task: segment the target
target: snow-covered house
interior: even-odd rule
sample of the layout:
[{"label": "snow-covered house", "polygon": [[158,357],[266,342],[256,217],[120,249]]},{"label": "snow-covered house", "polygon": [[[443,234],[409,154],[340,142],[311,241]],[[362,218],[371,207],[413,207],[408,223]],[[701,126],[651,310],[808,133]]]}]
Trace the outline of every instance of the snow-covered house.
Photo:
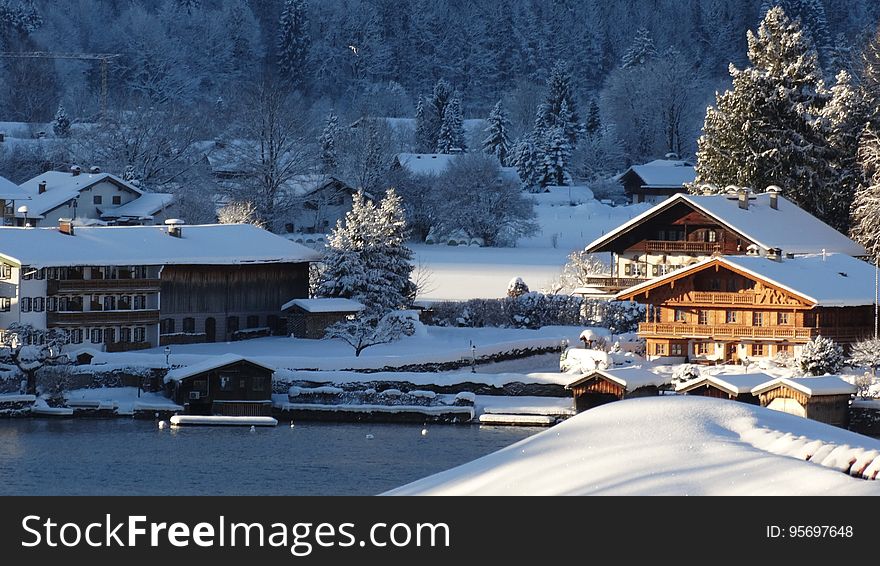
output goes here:
[{"label": "snow-covered house", "polygon": [[[450,165],[460,154],[442,154],[430,153],[426,154],[412,153],[399,153],[392,164],[392,168],[401,168],[414,175],[431,176],[438,176],[443,174],[448,169]],[[503,180],[507,180],[521,186],[522,182],[516,167],[500,167],[500,176]]]},{"label": "snow-covered house", "polygon": [[26,206],[31,197],[19,188],[19,186],[4,177],[0,177],[0,218],[2,226],[11,226],[15,224],[15,214],[18,207],[22,204]]},{"label": "snow-covered house", "polygon": [[[286,227],[288,232],[307,233],[328,233],[352,208],[352,201],[357,189],[336,177],[318,174],[296,176],[284,185],[284,189],[288,195],[298,205],[292,208]],[[374,200],[372,195],[364,193],[365,199]]]},{"label": "snow-covered house", "polygon": [[234,354],[227,354],[220,356],[211,357],[207,361],[171,370],[163,377],[166,389],[174,402],[184,407],[186,414],[232,416],[270,416],[272,408],[272,378],[276,369],[257,361]]},{"label": "snow-covered house", "polygon": [[849,421],[849,404],[852,397],[856,392],[856,387],[838,376],[827,375],[819,377],[785,378],[771,379],[752,388],[751,393],[759,397],[761,406],[837,426],[847,428]]},{"label": "snow-covered house", "polygon": [[706,375],[679,384],[676,388],[676,392],[680,394],[695,395],[724,399],[729,399],[756,405],[760,403],[758,397],[752,393],[752,389],[773,379],[770,375],[762,373],[747,373],[743,374]]},{"label": "snow-covered house", "polygon": [[677,193],[687,193],[687,185],[695,181],[696,175],[693,163],[684,160],[674,159],[658,159],[641,165],[634,165],[616,178],[624,187],[625,193],[633,204],[645,202],[650,203],[659,203]]},{"label": "snow-covered house", "polygon": [[566,389],[572,390],[574,396],[576,411],[581,412],[600,405],[627,398],[633,398],[659,395],[659,389],[670,382],[671,377],[654,373],[639,366],[619,369],[596,369],[583,375],[566,385]]},{"label": "snow-covered house", "polygon": [[20,226],[28,225],[36,227],[57,225],[61,218],[72,218],[75,223],[90,224],[123,224],[127,225],[158,224],[173,216],[173,196],[169,194],[147,193],[130,183],[114,175],[94,170],[88,174],[75,165],[70,172],[48,171],[23,183],[19,187],[30,199],[25,204],[27,211],[16,211],[16,224]]},{"label": "snow-covered house", "polygon": [[872,335],[874,326],[875,270],[872,265],[844,254],[816,254],[790,258],[750,256],[716,256],[624,290],[617,295],[618,299],[635,301],[647,305],[645,321],[639,324],[639,336],[646,339],[647,355],[653,358],[671,358],[675,361],[732,362],[770,358],[778,354],[797,355],[803,344],[820,335],[845,345]]},{"label": "snow-covered house", "polygon": [[324,337],[326,329],[330,326],[362,311],[365,307],[361,302],[344,298],[316,298],[310,299],[298,298],[289,301],[281,306],[281,311],[286,315],[289,334],[297,338],[320,339]]},{"label": "snow-covered house", "polygon": [[317,259],[316,252],[251,225],[80,227],[67,221],[54,228],[0,228],[0,330],[14,323],[27,323],[39,329],[58,328],[67,330],[74,349],[85,344],[111,351],[138,349],[171,343],[228,340],[249,329],[268,328],[283,334],[286,330],[279,306],[292,297],[307,297],[308,263]]},{"label": "snow-covered house", "polygon": [[716,253],[728,255],[799,255],[825,252],[859,256],[865,255],[865,248],[784,198],[773,192],[753,194],[744,189],[735,193],[718,195],[677,194],[637,216],[587,245],[587,253],[611,253],[611,276],[598,276],[587,280],[597,293],[612,293],[696,263]]}]

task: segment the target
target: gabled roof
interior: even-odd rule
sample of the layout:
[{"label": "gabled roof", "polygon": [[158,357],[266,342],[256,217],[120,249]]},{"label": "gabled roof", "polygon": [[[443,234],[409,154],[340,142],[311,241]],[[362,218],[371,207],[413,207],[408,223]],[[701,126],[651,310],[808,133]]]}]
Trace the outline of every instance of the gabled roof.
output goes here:
[{"label": "gabled roof", "polygon": [[225,354],[223,355],[211,357],[201,362],[172,370],[167,373],[163,381],[167,383],[174,381],[179,381],[202,373],[211,371],[236,363],[243,361],[263,368],[272,372],[276,371],[276,368],[243,356],[234,354]]},{"label": "gabled roof", "polygon": [[[49,171],[35,177],[21,184],[20,189],[30,196],[31,201],[27,203],[29,217],[40,216],[54,209],[75,198],[83,191],[98,183],[107,181],[126,189],[139,195],[143,193],[140,189],[118,177],[108,173],[99,173],[95,174],[83,173],[76,175],[70,173],[54,171]],[[39,194],[39,186],[41,182],[46,182],[46,192]],[[23,217],[22,213],[16,216]]]},{"label": "gabled roof", "polygon": [[623,387],[626,391],[632,391],[639,388],[647,386],[660,386],[669,383],[671,378],[654,373],[646,369],[639,367],[630,367],[618,369],[597,369],[587,373],[566,385],[566,389],[570,389],[597,376],[601,376],[618,384]]},{"label": "gabled roof", "polygon": [[753,374],[727,374],[703,376],[680,384],[676,387],[676,392],[686,392],[705,385],[710,384],[722,390],[731,395],[738,395],[750,393],[753,388],[766,382],[774,378],[764,373],[755,373]]},{"label": "gabled roof", "polygon": [[644,188],[671,189],[681,189],[685,184],[694,183],[696,175],[693,163],[681,160],[674,160],[658,159],[645,164],[632,166],[617,178],[623,181],[626,177],[634,175],[638,177]]},{"label": "gabled roof", "polygon": [[703,213],[727,228],[766,250],[778,248],[785,253],[801,254],[826,252],[860,256],[867,254],[863,247],[783,197],[779,196],[776,210],[770,206],[770,197],[769,193],[751,194],[748,209],[739,208],[736,198],[726,195],[695,195],[679,193],[658,204],[589,244],[585,251],[595,252],[619,236],[647,222],[660,213],[680,203],[684,203],[693,209]]},{"label": "gabled roof", "polygon": [[863,261],[844,254],[817,254],[777,260],[759,256],[717,256],[707,258],[695,264],[645,282],[622,291],[615,296],[619,299],[629,299],[648,289],[657,287],[697,272],[713,265],[721,265],[799,297],[816,306],[838,307],[871,305],[875,301],[874,267]]},{"label": "gabled roof", "polygon": [[343,298],[315,298],[313,299],[294,299],[284,304],[280,310],[285,311],[296,306],[310,313],[324,313],[341,312],[352,313],[361,311],[366,307],[361,303],[354,300]]},{"label": "gabled roof", "polygon": [[183,225],[181,237],[170,236],[166,226],[75,227],[74,236],[64,234],[55,228],[24,228],[0,227],[0,256],[14,263],[36,267],[139,265],[240,265],[266,263],[300,263],[319,260],[320,256],[317,252],[267,231],[248,224],[227,224],[223,225]]},{"label": "gabled roof", "polygon": [[144,193],[139,197],[123,205],[115,207],[108,207],[103,210],[101,217],[105,219],[134,218],[146,218],[151,217],[172,205],[175,199],[174,195],[165,193]]},{"label": "gabled roof", "polygon": [[[443,174],[454,160],[462,154],[410,153],[400,153],[397,157],[398,164],[414,175],[428,175],[435,176]],[[522,182],[516,167],[500,167],[500,178],[507,181],[511,181],[521,185]]]},{"label": "gabled roof", "polygon": [[17,201],[22,200],[29,200],[30,196],[26,193],[17,185],[4,177],[0,176],[0,199],[7,200],[13,200]]},{"label": "gabled roof", "polygon": [[781,386],[787,386],[809,396],[836,395],[848,395],[856,393],[857,389],[854,385],[844,380],[838,376],[831,375],[829,376],[790,378],[777,378],[756,386],[750,391],[754,394],[757,395]]}]

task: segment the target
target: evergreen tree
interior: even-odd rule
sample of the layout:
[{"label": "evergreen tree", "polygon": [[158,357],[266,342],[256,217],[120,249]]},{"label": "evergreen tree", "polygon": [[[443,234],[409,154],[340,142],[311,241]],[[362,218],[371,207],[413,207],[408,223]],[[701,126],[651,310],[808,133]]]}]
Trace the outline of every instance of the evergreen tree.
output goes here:
[{"label": "evergreen tree", "polygon": [[430,153],[434,148],[436,143],[431,141],[432,136],[431,131],[431,120],[425,107],[423,98],[420,95],[417,102],[416,112],[415,149],[417,153]]},{"label": "evergreen tree", "polygon": [[279,69],[281,76],[290,81],[295,86],[300,86],[304,84],[307,58],[311,42],[308,30],[307,7],[305,0],[285,0],[279,22],[278,41],[277,48]]},{"label": "evergreen tree", "polygon": [[[436,151],[439,142],[440,132],[447,109],[454,95],[451,85],[446,80],[440,79],[436,83],[431,95],[424,109],[424,130],[423,135],[429,152]],[[451,144],[451,131],[448,134]]]},{"label": "evergreen tree", "polygon": [[851,210],[851,227],[850,234],[853,239],[865,247],[871,257],[875,258],[880,257],[880,139],[872,125],[863,134],[860,145],[859,158],[867,177],[866,184],[858,189],[855,194]]},{"label": "evergreen tree", "polygon": [[592,138],[598,134],[602,126],[599,107],[596,99],[593,99],[590,104],[585,125],[585,131],[590,138]]},{"label": "evergreen tree", "polygon": [[875,130],[880,129],[880,26],[861,53],[860,82],[862,93],[866,104],[870,110],[870,121]]},{"label": "evergreen tree", "polygon": [[322,261],[324,267],[318,287],[318,296],[348,298],[359,300],[368,295],[367,268],[363,256],[365,248],[372,239],[371,228],[371,220],[375,215],[375,206],[365,198],[362,192],[358,192],[352,198],[352,209],[346,213],[345,217],[337,222],[336,227],[328,237],[328,245]]},{"label": "evergreen tree", "polygon": [[323,173],[328,174],[335,172],[338,166],[338,158],[336,146],[336,140],[338,133],[338,118],[332,111],[328,116],[321,136],[319,140],[320,148],[320,160]]},{"label": "evergreen tree", "polygon": [[622,59],[622,67],[626,69],[638,66],[643,65],[657,57],[658,53],[649,31],[644,27],[640,27],[636,32],[632,45],[626,52]]},{"label": "evergreen tree", "polygon": [[461,112],[460,100],[458,96],[453,96],[446,105],[437,138],[436,152],[442,154],[449,154],[464,151],[466,147],[464,136],[463,118]]},{"label": "evergreen tree", "polygon": [[[543,122],[543,126],[548,130],[558,127],[562,127],[566,138],[572,147],[576,147],[582,130],[571,83],[571,77],[564,62],[558,61],[552,69],[547,82],[547,95],[543,104],[539,109],[539,113]],[[562,115],[563,105],[567,108],[566,116]]]},{"label": "evergreen tree", "polygon": [[405,218],[405,212],[402,199],[394,188],[389,188],[378,208],[378,230],[377,245],[380,251],[376,255],[377,265],[371,267],[385,271],[386,283],[391,292],[385,294],[390,309],[407,308],[415,298],[417,289],[415,283],[411,280],[414,252],[406,246],[409,236],[409,230]]},{"label": "evergreen tree", "polygon": [[544,160],[543,155],[533,138],[534,132],[522,136],[514,147],[513,164],[517,169],[518,174],[524,186],[532,191],[540,186],[540,175]]},{"label": "evergreen tree", "polygon": [[830,67],[828,71],[832,76],[841,68],[834,68],[829,65],[834,47],[829,29],[825,8],[820,0],[764,0],[761,5],[761,17],[764,18],[769,10],[775,7],[780,7],[791,20],[799,20],[803,30],[809,38],[816,51],[821,63]]},{"label": "evergreen tree", "polygon": [[809,212],[826,221],[832,220],[829,193],[834,188],[826,183],[832,177],[828,145],[817,119],[828,97],[823,90],[815,52],[797,23],[791,21],[778,6],[768,11],[756,34],[747,32],[750,66],[740,71],[731,65],[733,89],[717,95],[716,106],[708,108],[702,135],[698,141],[696,186],[709,182],[720,189],[731,184],[762,190],[770,185],[779,185],[787,197]]},{"label": "evergreen tree", "polygon": [[[567,185],[570,180],[569,168],[571,159],[572,149],[563,126],[559,125],[551,131],[546,139],[546,143],[543,155],[543,164],[540,175],[539,186],[544,187],[552,185],[557,186]],[[568,115],[567,105],[564,101],[560,115],[560,122],[563,123]]]},{"label": "evergreen tree", "polygon": [[803,345],[801,352],[794,361],[796,366],[805,376],[818,376],[838,373],[845,363],[842,348],[831,339],[825,338],[820,335]]},{"label": "evergreen tree", "polygon": [[486,154],[495,156],[503,166],[507,166],[509,157],[511,153],[511,143],[509,136],[510,123],[502,107],[502,102],[498,101],[491,112],[487,120],[487,126],[485,130],[487,136],[482,143],[482,149]]},{"label": "evergreen tree", "polygon": [[69,137],[71,128],[71,122],[63,106],[59,104],[58,108],[54,117],[52,126],[55,134],[58,137],[64,138]]},{"label": "evergreen tree", "polygon": [[383,163],[383,152],[378,129],[376,128],[374,124],[370,123],[367,144],[367,149],[362,167],[363,173],[361,177],[361,189],[374,195],[380,186],[383,177],[386,172],[386,163]]}]

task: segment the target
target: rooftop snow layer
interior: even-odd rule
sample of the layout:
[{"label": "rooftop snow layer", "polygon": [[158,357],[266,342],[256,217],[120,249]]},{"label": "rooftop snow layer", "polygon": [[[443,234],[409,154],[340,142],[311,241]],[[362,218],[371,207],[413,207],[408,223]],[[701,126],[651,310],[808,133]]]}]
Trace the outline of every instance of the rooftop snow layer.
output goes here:
[{"label": "rooftop snow layer", "polygon": [[0,199],[7,200],[13,200],[17,201],[30,199],[30,196],[26,193],[17,185],[4,177],[0,176]]},{"label": "rooftop snow layer", "polygon": [[165,193],[144,193],[139,197],[123,205],[116,207],[108,207],[103,210],[102,218],[140,218],[151,217],[167,207],[171,206],[174,201],[174,195]]},{"label": "rooftop snow layer", "polygon": [[164,378],[165,383],[181,380],[201,373],[206,372],[238,362],[245,361],[264,368],[274,372],[275,368],[242,356],[234,354],[224,354],[224,355],[213,357],[198,363],[183,367],[174,369],[168,372]]},{"label": "rooftop snow layer", "polygon": [[[640,177],[644,183],[644,188],[681,188],[684,184],[695,182],[696,174],[693,164],[679,160],[668,160],[658,159],[645,164],[632,166],[630,170]],[[627,172],[620,176],[625,176]]]},{"label": "rooftop snow layer", "polygon": [[297,306],[306,311],[312,313],[351,312],[359,312],[365,308],[362,303],[350,299],[340,298],[318,298],[314,299],[294,299],[284,304],[281,308],[282,312],[294,306]]},{"label": "rooftop snow layer", "polygon": [[[29,209],[28,215],[32,217],[41,215],[62,205],[78,196],[80,192],[100,182],[107,181],[123,186],[137,194],[143,193],[140,189],[116,176],[106,173],[91,174],[83,173],[76,175],[67,172],[49,171],[35,177],[21,184],[20,189],[25,193],[30,196],[31,200],[27,205]],[[46,182],[46,192],[39,194],[39,186],[40,182]]]},{"label": "rooftop snow layer", "polygon": [[641,367],[629,367],[618,369],[599,369],[591,371],[568,384],[566,387],[571,388],[577,384],[586,380],[597,374],[601,375],[621,385],[628,391],[632,391],[641,387],[650,386],[660,386],[670,382],[671,377],[659,375]]},{"label": "rooftop snow layer", "polygon": [[[412,174],[421,175],[430,175],[434,176],[443,174],[454,160],[459,156],[455,154],[441,154],[429,153],[425,154],[409,153],[400,153],[398,156],[398,162]],[[500,167],[500,176],[502,180],[509,181],[521,184],[521,180],[518,172],[515,167]]]},{"label": "rooftop snow layer", "polygon": [[771,208],[769,193],[751,194],[748,209],[739,208],[737,200],[727,195],[693,195],[679,193],[658,204],[589,244],[586,251],[591,251],[657,214],[680,202],[685,202],[765,249],[780,248],[784,253],[801,254],[826,252],[858,256],[867,254],[863,247],[781,196],[778,197],[777,209]]},{"label": "rooftop snow layer", "polygon": [[730,393],[736,395],[750,393],[753,388],[766,382],[774,378],[764,373],[755,373],[753,374],[725,374],[705,376],[682,383],[676,387],[676,391],[687,391],[706,384],[711,384]]},{"label": "rooftop snow layer", "polygon": [[317,252],[249,224],[222,225],[183,225],[181,238],[170,236],[165,226],[76,227],[74,236],[64,235],[55,228],[0,228],[0,256],[22,265],[37,267],[91,265],[165,265],[186,264],[209,265],[237,265],[255,263],[298,263],[318,260],[319,256]]},{"label": "rooftop snow layer", "polygon": [[752,394],[759,394],[782,385],[786,385],[809,396],[836,395],[848,395],[856,393],[857,388],[852,384],[835,375],[828,376],[789,378],[776,378],[756,386],[752,390]]}]

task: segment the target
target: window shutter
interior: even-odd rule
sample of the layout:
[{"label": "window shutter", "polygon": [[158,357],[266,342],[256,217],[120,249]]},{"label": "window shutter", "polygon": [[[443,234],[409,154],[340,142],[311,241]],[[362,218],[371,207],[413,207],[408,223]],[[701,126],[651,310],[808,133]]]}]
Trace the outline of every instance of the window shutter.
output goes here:
[{"label": "window shutter", "polygon": [[631,276],[632,272],[632,268],[631,264],[627,263],[625,265],[625,275],[627,276]]},{"label": "window shutter", "polygon": [[659,268],[657,265],[653,265],[652,268],[652,272],[653,276],[658,276],[659,274]]}]

